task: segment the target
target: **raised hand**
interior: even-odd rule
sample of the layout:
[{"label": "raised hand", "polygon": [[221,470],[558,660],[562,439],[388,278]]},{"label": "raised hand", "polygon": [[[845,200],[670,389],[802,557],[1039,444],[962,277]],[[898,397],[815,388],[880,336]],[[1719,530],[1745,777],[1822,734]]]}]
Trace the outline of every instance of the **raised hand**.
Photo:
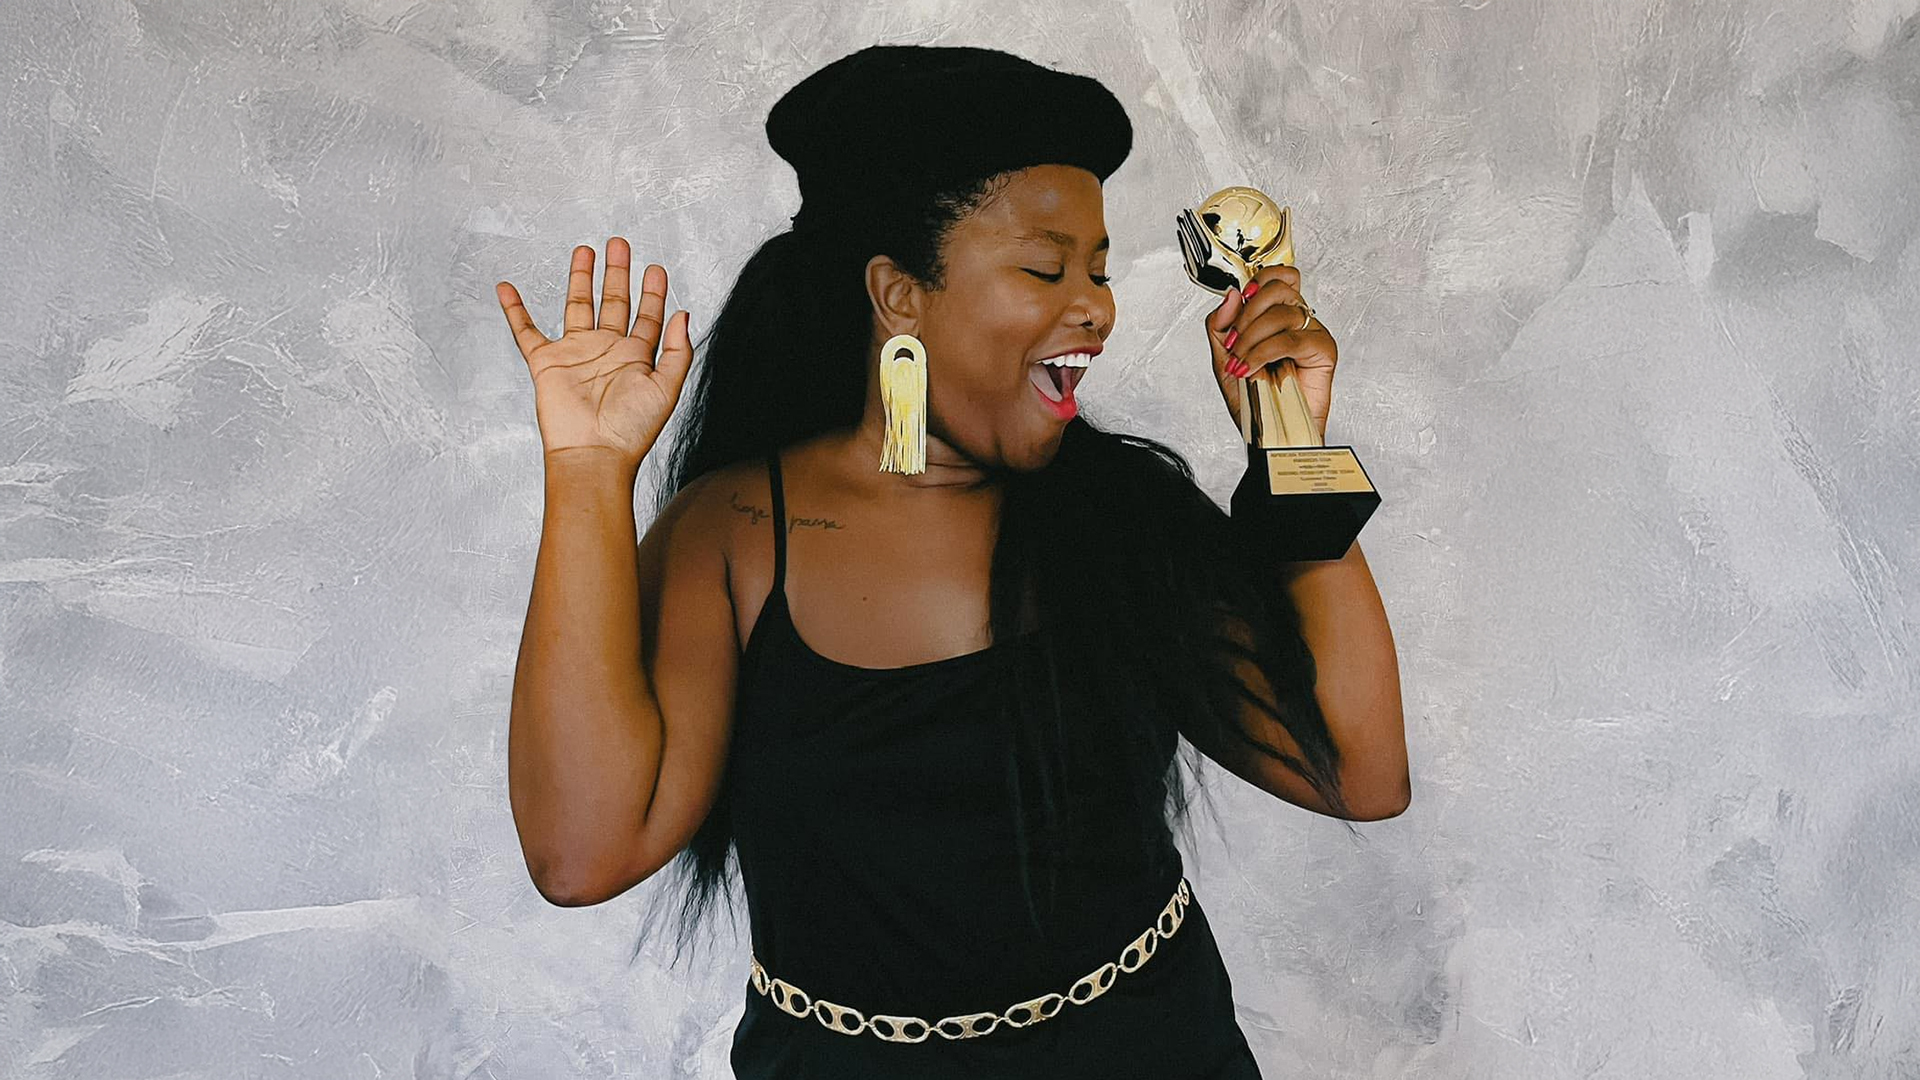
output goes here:
[{"label": "raised hand", "polygon": [[546,456],[567,452],[609,453],[636,467],[653,446],[675,408],[693,357],[686,310],[676,311],[672,320],[662,323],[668,279],[665,268],[651,263],[644,270],[638,314],[629,331],[631,250],[624,238],[612,237],[609,244],[597,325],[592,296],[594,249],[585,245],[574,248],[566,297],[563,337],[549,340],[534,325],[515,287],[504,280],[496,285],[496,294],[534,383],[537,422]]},{"label": "raised hand", "polygon": [[1339,345],[1323,322],[1314,316],[1300,293],[1301,275],[1296,267],[1277,265],[1260,269],[1244,295],[1233,289],[1205,319],[1215,378],[1236,425],[1240,425],[1245,376],[1272,366],[1276,382],[1289,370],[1297,375],[1315,432],[1324,439]]}]

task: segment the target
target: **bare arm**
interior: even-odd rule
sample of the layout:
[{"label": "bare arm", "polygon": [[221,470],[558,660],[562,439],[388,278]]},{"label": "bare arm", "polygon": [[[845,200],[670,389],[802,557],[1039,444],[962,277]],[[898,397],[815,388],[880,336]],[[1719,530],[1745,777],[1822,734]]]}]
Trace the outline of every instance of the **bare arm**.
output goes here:
[{"label": "bare arm", "polygon": [[722,536],[704,499],[705,477],[683,486],[636,545],[633,498],[636,475],[679,399],[693,354],[685,311],[663,322],[667,281],[664,266],[647,266],[637,315],[629,329],[631,247],[619,236],[612,239],[598,320],[592,305],[593,248],[575,247],[569,275],[564,335],[555,342],[538,330],[510,282],[495,287],[505,316],[534,382],[536,414],[542,436],[546,499],[542,535],[512,693],[508,774],[512,812],[533,884],[548,901],[568,907],[599,903],[646,879],[683,847],[709,813],[724,774],[737,658]]},{"label": "bare arm", "polygon": [[719,472],[700,477],[678,492],[634,545],[633,470],[605,468],[595,460],[548,461],[546,524],[516,677],[509,741],[509,776],[515,819],[531,877],[544,898],[561,906],[586,906],[614,898],[655,873],[681,851],[709,814],[722,784],[731,735],[738,657],[724,546],[728,507],[707,494]]},{"label": "bare arm", "polygon": [[[1197,725],[1182,725],[1182,733],[1203,753],[1235,775],[1277,797],[1317,813],[1356,821],[1373,821],[1400,815],[1410,803],[1410,784],[1396,655],[1382,605],[1357,541],[1341,560],[1285,564],[1278,577],[1300,612],[1302,636],[1313,658],[1316,678],[1313,692],[1341,758],[1340,788],[1351,813],[1341,813],[1288,766],[1237,740],[1222,746]],[[1296,739],[1272,716],[1277,709],[1276,691],[1256,663],[1236,656],[1230,660],[1237,680],[1261,704],[1242,702],[1239,724],[1261,741],[1296,758],[1305,757]],[[1241,618],[1224,619],[1223,631],[1244,648],[1254,645],[1251,630]]]},{"label": "bare arm", "polygon": [[1366,820],[1397,816],[1410,805],[1412,791],[1397,654],[1384,604],[1357,539],[1341,559],[1284,564],[1280,576],[1301,616],[1301,633],[1315,660],[1317,676],[1315,692],[1342,761],[1341,789]]},{"label": "bare arm", "polygon": [[637,464],[592,451],[565,451],[547,455],[543,530],[513,686],[509,740],[509,802],[534,886],[552,903],[570,905],[592,901],[593,883],[607,875],[609,866],[629,858],[656,782],[664,738],[661,712],[641,661],[636,525],[632,503]]}]

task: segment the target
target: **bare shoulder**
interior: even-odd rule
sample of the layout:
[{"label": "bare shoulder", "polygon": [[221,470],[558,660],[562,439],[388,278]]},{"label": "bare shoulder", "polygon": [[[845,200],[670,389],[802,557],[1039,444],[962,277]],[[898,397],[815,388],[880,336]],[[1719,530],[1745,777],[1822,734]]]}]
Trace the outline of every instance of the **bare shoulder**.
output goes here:
[{"label": "bare shoulder", "polygon": [[676,496],[667,513],[679,512],[693,528],[685,530],[721,564],[719,572],[729,607],[736,648],[743,652],[759,613],[759,607],[772,578],[771,530],[772,498],[770,477],[764,456],[755,456],[711,470],[690,483]]},{"label": "bare shoulder", "polygon": [[748,459],[717,468],[705,474],[696,481],[699,489],[695,494],[700,520],[709,527],[730,568],[739,565],[738,554],[748,549],[757,527],[771,515],[771,483],[764,460]]}]

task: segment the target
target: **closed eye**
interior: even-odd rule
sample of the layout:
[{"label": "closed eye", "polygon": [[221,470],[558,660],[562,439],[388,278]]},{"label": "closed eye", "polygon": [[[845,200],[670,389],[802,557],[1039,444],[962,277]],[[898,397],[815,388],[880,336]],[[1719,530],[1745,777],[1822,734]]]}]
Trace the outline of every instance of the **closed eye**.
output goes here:
[{"label": "closed eye", "polygon": [[[1029,273],[1051,283],[1057,282],[1063,279],[1065,272],[1055,273],[1050,275],[1028,268],[1023,268]],[[1097,286],[1106,286],[1111,280],[1111,276],[1089,275]]]}]

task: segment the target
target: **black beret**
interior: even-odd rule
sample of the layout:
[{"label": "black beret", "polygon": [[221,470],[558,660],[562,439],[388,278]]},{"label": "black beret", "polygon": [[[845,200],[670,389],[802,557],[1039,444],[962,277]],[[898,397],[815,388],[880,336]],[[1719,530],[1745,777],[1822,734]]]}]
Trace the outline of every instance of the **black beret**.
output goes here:
[{"label": "black beret", "polygon": [[1092,171],[1104,184],[1132,149],[1132,126],[1120,102],[1096,79],[1049,69],[1003,51],[971,47],[875,45],[836,60],[802,80],[774,104],[765,123],[770,146],[795,169],[803,202],[794,223],[834,220],[886,206],[905,206],[1005,171],[1050,163],[1073,165]]}]

